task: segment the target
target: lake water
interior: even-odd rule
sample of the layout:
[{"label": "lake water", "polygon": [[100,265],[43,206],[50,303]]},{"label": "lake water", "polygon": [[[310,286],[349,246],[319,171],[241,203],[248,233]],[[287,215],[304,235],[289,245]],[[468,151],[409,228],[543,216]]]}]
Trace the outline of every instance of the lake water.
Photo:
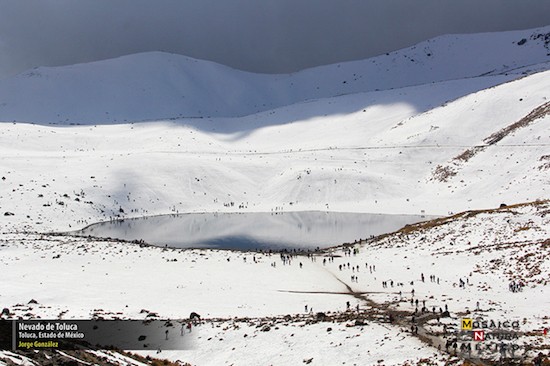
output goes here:
[{"label": "lake water", "polygon": [[200,213],[156,216],[99,223],[92,225],[76,233],[78,235],[129,240],[142,240],[153,245],[180,248],[205,248],[251,250],[311,249],[324,248],[395,231],[408,224],[428,220],[429,217],[410,215],[394,215],[306,211],[273,214],[269,213]]}]

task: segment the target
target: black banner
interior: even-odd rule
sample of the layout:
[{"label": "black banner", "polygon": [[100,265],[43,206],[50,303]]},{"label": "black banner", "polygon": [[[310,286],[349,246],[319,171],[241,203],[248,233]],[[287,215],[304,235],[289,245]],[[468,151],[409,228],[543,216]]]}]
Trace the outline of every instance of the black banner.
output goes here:
[{"label": "black banner", "polygon": [[0,349],[9,350],[46,349],[74,349],[84,347],[99,349],[141,350],[180,350],[191,349],[196,331],[192,323],[182,320],[1,320],[0,325]]}]

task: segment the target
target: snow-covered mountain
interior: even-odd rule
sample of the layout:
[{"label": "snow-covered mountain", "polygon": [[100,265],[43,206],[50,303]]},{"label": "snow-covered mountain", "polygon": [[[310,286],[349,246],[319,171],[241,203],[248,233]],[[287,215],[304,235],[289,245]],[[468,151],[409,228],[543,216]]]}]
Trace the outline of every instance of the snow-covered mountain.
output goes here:
[{"label": "snow-covered mountain", "polygon": [[[304,101],[242,117],[184,118],[135,124],[114,124],[113,114],[100,111],[105,117],[101,119],[89,86],[72,92],[68,87],[44,93],[38,86],[69,84],[80,89],[82,79],[100,85],[110,79],[111,93],[122,93],[119,99],[98,93],[97,97],[133,120],[145,119],[161,112],[154,108],[145,112],[145,102],[128,112],[124,103],[133,100],[134,79],[119,76],[136,73],[137,60],[144,61],[138,74],[160,88],[150,92],[157,97],[149,102],[158,107],[165,103],[163,86],[175,83],[182,74],[199,78],[191,84],[224,87],[238,83],[242,86],[216,95],[205,89],[194,89],[194,98],[214,109],[216,97],[234,96],[239,115],[247,110],[237,101],[246,94],[244,85],[260,85],[260,81],[304,80],[301,89],[310,81],[339,86],[330,93],[342,93],[341,72],[374,66],[382,58],[309,70],[293,75],[275,76],[246,74],[208,63],[183,59],[186,67],[197,67],[195,74],[175,73],[180,55],[150,54],[85,65],[49,70],[40,76],[25,74],[0,85],[0,94],[16,96],[26,90],[19,100],[26,100],[26,108],[17,109],[17,113],[39,113],[32,123],[0,123],[0,163],[4,180],[0,181],[0,210],[15,215],[4,217],[4,225],[64,229],[112,217],[185,212],[253,211],[257,212],[315,210],[404,214],[438,214],[548,198],[550,144],[548,107],[550,84],[550,71],[526,72],[525,64],[545,66],[547,38],[537,31],[445,37],[423,43],[434,45],[426,59],[483,43],[488,39],[508,46],[497,54],[508,55],[508,70],[520,67],[522,73],[503,75],[495,71],[496,57],[491,67],[476,59],[449,67],[432,61],[432,73],[426,63],[408,61],[408,72],[398,77],[388,68],[385,90],[355,93]],[[41,98],[54,98],[65,110],[108,125],[86,126],[43,126],[52,116],[37,100]],[[323,94],[288,93],[287,98],[302,100]],[[423,79],[426,84],[390,89],[391,83],[418,83]],[[419,46],[394,53],[393,59],[419,51]],[[355,85],[369,89],[369,78],[364,75]],[[278,100],[256,92],[261,101]],[[71,116],[66,123],[79,123],[85,120]],[[383,73],[373,78],[375,84],[384,82]],[[145,73],[155,63],[157,73]],[[204,83],[205,75],[219,83]],[[30,82],[36,82],[37,89],[27,89]],[[491,71],[497,75],[471,76]],[[424,73],[410,73],[415,67]],[[445,77],[452,80],[432,82]],[[170,102],[167,110],[178,105]],[[204,72],[207,65],[213,73]]]},{"label": "snow-covered mountain", "polygon": [[104,61],[53,68],[38,68],[0,82],[0,120],[39,123],[74,124],[100,124],[184,117],[229,117],[242,116],[304,101],[362,92],[381,90],[489,75],[519,74],[548,68],[550,57],[550,26],[534,30],[468,35],[452,35],[440,37],[420,43],[415,46],[370,59],[318,67],[291,74],[271,75],[247,73],[210,62],[197,60],[182,56],[155,52],[132,55]]},{"label": "snow-covered mountain", "polygon": [[1,210],[15,214],[2,219],[6,226],[49,229],[65,229],[90,223],[115,216],[135,216],[181,212],[205,212],[244,211],[255,212],[315,210],[405,214],[445,214],[459,211],[548,198],[548,184],[550,145],[548,105],[550,70],[512,80],[504,76],[473,78],[384,91],[355,94],[297,104],[240,118],[187,119],[101,126],[46,126],[27,124],[0,124],[0,163],[4,180],[0,181]]},{"label": "snow-covered mountain", "polygon": [[[8,310],[2,317],[84,318],[93,317],[144,319],[152,314],[171,319],[186,318],[191,311],[199,311],[205,318],[197,329],[199,348],[188,352],[142,351],[142,355],[198,364],[325,364],[448,365],[473,360],[471,355],[445,350],[445,340],[454,337],[463,316],[521,321],[517,344],[523,348],[522,360],[531,360],[541,351],[548,353],[548,281],[550,158],[550,26],[537,30],[462,36],[446,36],[369,60],[320,67],[289,75],[259,75],[237,71],[215,64],[163,53],[143,54],[89,64],[34,70],[0,82],[0,286],[0,304]],[[143,246],[112,240],[53,235],[47,232],[73,230],[101,220],[183,212],[284,212],[305,210],[439,215],[468,210],[475,210],[404,228],[395,233],[309,255],[297,255],[289,263],[276,254],[212,250],[183,250]],[[30,353],[26,355],[0,350],[0,365],[40,365],[44,359],[86,363],[103,361],[105,365],[153,364],[144,357],[137,361],[111,351]],[[425,301],[431,312],[419,316],[414,300]],[[474,351],[477,357],[495,360],[500,352]],[[522,292],[511,292],[511,280],[523,283]],[[437,315],[435,309],[449,306],[449,316]]]}]

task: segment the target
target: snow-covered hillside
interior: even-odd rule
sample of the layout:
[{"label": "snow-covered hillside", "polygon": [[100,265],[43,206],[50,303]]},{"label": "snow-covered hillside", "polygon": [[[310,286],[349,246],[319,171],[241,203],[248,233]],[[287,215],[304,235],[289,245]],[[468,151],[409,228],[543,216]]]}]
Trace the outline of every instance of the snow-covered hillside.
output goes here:
[{"label": "snow-covered hillside", "polygon": [[485,34],[444,36],[423,42],[415,46],[366,60],[318,67],[287,75],[266,75],[241,72],[215,63],[197,60],[182,56],[160,53],[147,53],[127,56],[105,61],[54,68],[38,68],[0,82],[0,120],[37,123],[74,124],[102,124],[168,118],[195,117],[231,117],[247,115],[303,101],[369,91],[383,90],[486,75],[519,74],[548,68],[550,57],[550,27],[533,30]]},{"label": "snow-covered hillside", "polygon": [[[541,330],[548,327],[548,279],[550,159],[550,26],[538,30],[462,36],[444,36],[374,59],[316,68],[289,75],[258,75],[232,70],[215,64],[162,53],[142,54],[89,64],[30,71],[0,83],[0,308],[8,307],[8,317],[79,318],[99,317],[144,318],[154,313],[161,318],[185,318],[194,310],[206,317],[197,329],[197,349],[179,352],[145,352],[141,354],[199,364],[303,364],[420,365],[459,364],[465,359],[487,365],[499,352],[459,353],[445,347],[445,341],[456,337],[461,316],[520,320],[518,345],[523,349],[520,359],[532,359],[538,351],[548,352],[549,342]],[[279,254],[210,250],[182,250],[49,233],[78,229],[101,220],[187,212],[284,212],[305,210],[438,215],[474,210],[405,228],[393,234],[341,246],[307,255],[298,253],[284,260]],[[0,364],[40,365],[35,353],[22,354],[0,351]],[[105,365],[152,364],[151,360],[132,361],[117,353],[97,351]],[[87,359],[85,354],[40,354],[42,358]],[[418,314],[413,300],[425,301],[429,313]],[[511,281],[523,283],[523,291],[511,292]]]},{"label": "snow-covered hillside", "polygon": [[[550,231],[549,202],[538,202],[493,210],[467,212],[453,217],[410,226],[393,234],[352,245],[310,255],[295,255],[285,263],[278,253],[255,253],[209,250],[184,250],[159,248],[109,241],[20,233],[4,234],[0,243],[0,265],[4,269],[1,302],[10,308],[12,316],[73,319],[98,317],[144,319],[154,312],[156,318],[184,319],[192,311],[197,311],[205,318],[193,333],[198,346],[192,350],[141,353],[201,365],[219,365],[227,361],[234,365],[297,364],[312,358],[313,365],[345,364],[425,365],[421,359],[430,359],[430,365],[441,365],[460,360],[445,353],[444,341],[457,337],[461,318],[479,318],[500,321],[519,321],[517,359],[531,358],[550,344],[542,329],[550,327],[548,288],[548,256]],[[481,352],[475,350],[469,355],[462,351],[459,356],[472,360],[498,358],[500,352],[487,350]],[[510,281],[523,282],[522,292],[510,292]],[[429,309],[429,313],[416,313],[412,298]],[[420,339],[412,335],[410,327],[416,323]],[[448,309],[451,314],[443,315],[439,309]],[[0,362],[6,355],[0,351]]]},{"label": "snow-covered hillside", "polygon": [[[314,210],[407,214],[441,214],[485,207],[498,207],[499,203],[524,202],[548,197],[548,158],[550,154],[549,115],[545,111],[550,83],[550,72],[542,72],[511,81],[501,76],[477,78],[316,100],[239,118],[186,119],[121,125],[56,127],[27,124],[0,123],[0,164],[3,170],[0,185],[0,211],[15,214],[2,217],[3,227],[48,230],[65,230],[119,215],[123,217],[184,212],[250,211],[255,212]],[[503,130],[507,131],[499,141],[488,143],[486,139]],[[526,124],[514,124],[538,110]]]}]

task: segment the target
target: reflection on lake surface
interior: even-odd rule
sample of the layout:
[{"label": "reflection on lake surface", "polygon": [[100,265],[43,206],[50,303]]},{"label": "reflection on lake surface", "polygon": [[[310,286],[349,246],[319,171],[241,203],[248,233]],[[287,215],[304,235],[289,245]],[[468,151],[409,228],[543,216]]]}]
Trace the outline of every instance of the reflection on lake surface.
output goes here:
[{"label": "reflection on lake surface", "polygon": [[306,211],[301,212],[271,213],[200,213],[146,217],[94,224],[78,232],[77,235],[117,238],[127,240],[137,240],[141,239],[150,244],[178,248],[205,248],[251,250],[309,249],[324,248],[395,231],[406,225],[430,219],[428,217],[411,215],[395,215]]}]

